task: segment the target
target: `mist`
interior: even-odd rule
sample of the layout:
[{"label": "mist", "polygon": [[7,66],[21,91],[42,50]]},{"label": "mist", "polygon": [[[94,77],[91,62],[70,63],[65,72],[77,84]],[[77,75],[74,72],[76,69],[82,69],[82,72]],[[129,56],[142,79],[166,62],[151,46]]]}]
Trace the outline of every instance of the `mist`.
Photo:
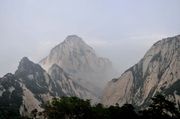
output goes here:
[{"label": "mist", "polygon": [[138,62],[142,58],[145,53],[151,46],[155,42],[169,36],[173,36],[179,34],[180,28],[180,1],[178,0],[169,1],[159,0],[138,1],[126,0],[110,0],[112,1],[105,0],[101,1],[93,0],[60,0],[62,1],[54,0],[55,1],[41,0],[0,0],[0,40],[1,44],[0,51],[0,76],[2,76],[9,72],[14,72],[17,68],[19,62],[22,57],[27,56],[33,61],[37,63],[43,58],[49,54],[50,49],[64,40],[67,35],[75,34],[83,38],[84,41],[95,49],[98,56],[106,57],[110,59],[117,70],[119,75],[131,66]]}]

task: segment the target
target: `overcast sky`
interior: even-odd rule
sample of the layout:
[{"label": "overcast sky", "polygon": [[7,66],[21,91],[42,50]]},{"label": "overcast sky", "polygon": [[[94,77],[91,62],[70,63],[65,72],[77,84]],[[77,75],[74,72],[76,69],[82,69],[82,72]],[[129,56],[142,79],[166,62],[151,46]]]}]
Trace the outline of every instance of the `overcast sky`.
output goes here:
[{"label": "overcast sky", "polygon": [[109,58],[113,63],[119,72],[120,73],[139,61],[154,42],[168,36],[172,36],[180,34],[180,0],[0,0],[0,76],[10,72],[14,73],[20,60],[23,56],[27,56],[36,63],[48,54],[51,48],[64,40],[67,35],[75,34],[83,38],[83,40],[94,48],[99,56],[103,56]]}]

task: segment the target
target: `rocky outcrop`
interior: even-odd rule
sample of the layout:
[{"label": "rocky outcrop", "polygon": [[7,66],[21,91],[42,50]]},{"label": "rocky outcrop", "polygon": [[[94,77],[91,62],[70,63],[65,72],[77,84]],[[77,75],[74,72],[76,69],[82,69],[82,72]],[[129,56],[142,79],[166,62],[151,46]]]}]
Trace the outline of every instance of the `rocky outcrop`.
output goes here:
[{"label": "rocky outcrop", "polygon": [[30,116],[31,111],[35,109],[39,111],[43,111],[43,104],[47,102],[49,100],[55,97],[70,96],[76,96],[83,99],[92,99],[95,103],[99,99],[86,88],[80,85],[73,81],[73,79],[69,77],[69,75],[63,71],[63,69],[59,67],[60,66],[54,64],[49,70],[49,74],[38,64],[36,64],[31,61],[26,57],[24,57],[20,62],[17,71],[13,74],[6,74],[4,77],[0,78],[0,106],[5,108],[10,107],[10,109],[14,109],[17,113],[18,110],[19,112],[22,116]]},{"label": "rocky outcrop", "polygon": [[150,98],[158,92],[163,93],[167,96],[166,97],[172,100],[179,102],[180,90],[180,40],[180,36],[176,36],[174,37],[169,37],[155,43],[140,61],[140,62],[133,66],[123,73],[120,77],[109,82],[104,91],[102,102],[103,104],[108,105],[113,105],[117,103],[121,105],[125,103],[130,103],[138,106],[142,106],[148,104]]},{"label": "rocky outcrop", "polygon": [[19,113],[19,108],[20,110],[23,100],[23,90],[18,80],[13,74],[9,73],[4,76],[5,77],[0,78],[0,107],[1,113],[3,112],[7,114],[7,112],[9,112],[17,114]]},{"label": "rocky outcrop", "polygon": [[51,78],[49,76],[46,72],[46,71],[41,68],[40,65],[36,64],[31,61],[26,57],[24,57],[20,62],[17,71],[15,72],[15,76],[20,84],[23,91],[23,96],[22,94],[23,100],[22,104],[20,110],[20,111],[22,115],[26,115],[30,114],[33,109],[37,109],[38,111],[42,111],[41,105],[45,102],[49,100],[53,97],[53,95],[50,89]]}]

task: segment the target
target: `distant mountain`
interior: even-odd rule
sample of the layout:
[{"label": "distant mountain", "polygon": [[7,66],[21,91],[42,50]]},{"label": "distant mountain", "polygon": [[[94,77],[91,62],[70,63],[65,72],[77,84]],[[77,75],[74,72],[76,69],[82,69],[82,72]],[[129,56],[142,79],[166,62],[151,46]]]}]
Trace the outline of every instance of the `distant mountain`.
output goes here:
[{"label": "distant mountain", "polygon": [[[32,62],[26,57],[22,58],[16,71],[14,75],[9,73],[4,76],[5,77],[0,78],[0,112],[5,109],[5,111],[13,111],[16,115],[18,111],[22,115],[30,116],[30,114],[33,109],[37,109],[38,111],[42,111],[44,103],[51,99],[55,97],[70,96],[76,96],[83,99],[91,99],[93,103],[95,102],[99,102],[99,98],[102,86],[99,84],[105,83],[112,72],[112,67],[111,63],[108,59],[102,58],[97,57],[94,50],[89,46],[79,37],[75,35],[71,35],[66,38],[63,43],[60,44],[51,50],[49,56],[44,59],[40,62],[41,66]],[[94,85],[98,83],[99,85]]]},{"label": "distant mountain", "polygon": [[68,73],[74,78],[76,78],[76,81],[81,85],[86,85],[86,87],[90,90],[96,93],[102,89],[108,81],[112,78],[114,70],[113,69],[112,64],[108,59],[100,57],[98,57],[93,49],[88,45],[79,37],[75,35],[69,35],[63,42],[56,46],[51,50],[49,55],[47,57],[40,61],[40,64],[47,72],[53,64],[55,64],[61,67],[64,71]]},{"label": "distant mountain", "polygon": [[104,91],[102,102],[103,104],[108,105],[115,105],[117,102],[121,105],[125,103],[130,103],[139,106],[143,106],[147,104],[152,96],[159,92],[165,94],[167,98],[176,101],[178,105],[180,102],[180,35],[178,35],[178,36],[166,38],[154,44],[141,60],[136,64],[123,73],[119,78],[115,79],[114,79],[108,83]]}]

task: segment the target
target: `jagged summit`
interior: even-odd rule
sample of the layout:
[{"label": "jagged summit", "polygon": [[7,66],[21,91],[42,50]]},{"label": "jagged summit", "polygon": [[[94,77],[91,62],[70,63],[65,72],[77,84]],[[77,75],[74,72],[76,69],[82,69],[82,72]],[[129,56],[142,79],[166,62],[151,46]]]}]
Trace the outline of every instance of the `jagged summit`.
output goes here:
[{"label": "jagged summit", "polygon": [[[29,68],[32,66],[32,62],[26,57],[24,57],[20,60],[18,68],[19,71],[24,71],[24,69],[28,69]],[[29,67],[29,66],[30,66],[30,67]]]},{"label": "jagged summit", "polygon": [[27,62],[29,62],[31,61],[27,58],[29,57],[24,57],[20,60],[20,64],[23,64]]},{"label": "jagged summit", "polygon": [[[14,75],[12,73],[8,73],[6,74],[1,78],[0,79],[0,88],[2,84],[3,86],[4,84],[4,88],[7,88],[8,85],[16,85],[14,83],[16,79]],[[0,95],[1,93],[1,88],[0,90]]]},{"label": "jagged summit", "polygon": [[32,73],[36,71],[37,70],[44,70],[39,66],[41,65],[38,65],[29,60],[27,57],[23,57],[20,61],[19,63],[18,70],[15,72],[25,72]]},{"label": "jagged summit", "polygon": [[76,35],[69,35],[65,38],[64,42],[84,42],[81,37],[80,37]]},{"label": "jagged summit", "polygon": [[164,38],[163,39],[158,41],[153,44],[153,46],[161,45],[165,43],[178,42],[180,38],[180,35],[175,35],[177,36]]},{"label": "jagged summit", "polygon": [[11,77],[15,76],[11,73],[8,73],[3,76],[4,77]]},{"label": "jagged summit", "polygon": [[79,50],[84,51],[82,50],[87,51],[89,51],[95,54],[95,53],[94,49],[90,46],[80,37],[76,35],[71,35],[67,36],[63,42],[56,46],[59,47],[57,46],[63,47],[67,47],[71,48],[75,50],[75,49],[81,51]]},{"label": "jagged summit", "polygon": [[61,54],[65,55],[65,54],[69,55],[70,54],[76,55],[77,54],[87,54],[89,52],[95,55],[95,53],[94,49],[84,42],[81,37],[80,37],[76,35],[70,35],[66,37],[64,41],[53,48],[50,52],[50,54],[54,54],[55,52],[55,54],[60,56]]}]

